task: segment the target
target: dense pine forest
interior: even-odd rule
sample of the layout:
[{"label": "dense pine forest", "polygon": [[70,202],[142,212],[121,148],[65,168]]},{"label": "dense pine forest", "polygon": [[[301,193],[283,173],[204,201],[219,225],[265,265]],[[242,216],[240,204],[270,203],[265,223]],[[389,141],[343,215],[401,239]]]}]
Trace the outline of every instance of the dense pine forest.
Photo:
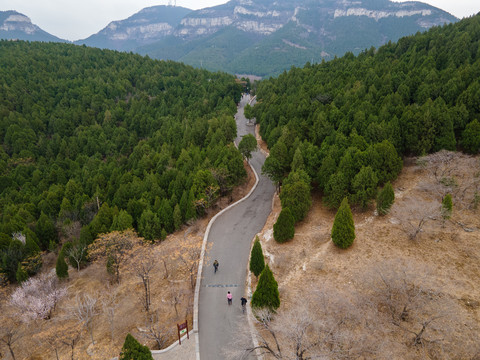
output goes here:
[{"label": "dense pine forest", "polygon": [[40,250],[56,250],[61,236],[71,240],[71,246],[83,249],[101,233],[134,227],[147,240],[161,239],[207,209],[217,197],[227,193],[246,176],[241,155],[231,142],[236,136],[236,125],[233,117],[242,89],[231,75],[197,70],[179,63],[155,61],[136,55],[64,44],[0,41],[0,271],[8,281],[22,280],[38,271],[41,265]]},{"label": "dense pine forest", "polygon": [[[273,180],[286,186],[296,179],[318,186],[324,195],[324,202],[335,209],[347,195],[350,202],[363,207],[377,194],[377,187],[396,178],[402,168],[402,156],[422,155],[441,150],[461,150],[475,155],[480,149],[480,14],[458,23],[434,28],[425,33],[403,38],[396,43],[390,43],[378,49],[371,48],[356,56],[350,53],[341,58],[315,65],[308,64],[302,69],[296,68],[258,84],[257,93],[258,102],[252,111],[260,125],[260,131],[271,150],[271,155],[267,160],[263,169]],[[295,198],[301,191],[297,190],[290,195],[285,192],[284,198]]]}]

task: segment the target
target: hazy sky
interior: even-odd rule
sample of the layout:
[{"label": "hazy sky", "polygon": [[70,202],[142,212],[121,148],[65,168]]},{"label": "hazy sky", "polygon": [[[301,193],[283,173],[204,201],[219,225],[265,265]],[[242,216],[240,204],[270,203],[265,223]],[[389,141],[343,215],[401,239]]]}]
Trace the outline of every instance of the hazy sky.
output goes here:
[{"label": "hazy sky", "polygon": [[[145,7],[157,5],[167,5],[170,0],[0,0],[0,10],[15,10],[30,17],[33,23],[39,26],[44,30],[58,37],[69,40],[76,40],[85,38],[99,31],[112,21],[124,19],[132,15]],[[475,14],[480,11],[480,0],[425,0],[424,2],[443,9],[460,18]],[[225,0],[177,0],[177,5],[192,9],[198,9],[217,5],[228,2]]]}]

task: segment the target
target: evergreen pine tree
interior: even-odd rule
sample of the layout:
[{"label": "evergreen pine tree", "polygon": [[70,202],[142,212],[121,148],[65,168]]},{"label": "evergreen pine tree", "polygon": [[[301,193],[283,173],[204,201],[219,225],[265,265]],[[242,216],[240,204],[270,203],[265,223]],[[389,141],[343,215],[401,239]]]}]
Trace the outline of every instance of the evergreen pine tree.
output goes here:
[{"label": "evergreen pine tree", "polygon": [[60,251],[60,252],[57,258],[56,265],[56,271],[57,277],[61,279],[66,278],[68,278],[68,266],[65,260],[63,251]]},{"label": "evergreen pine tree", "polygon": [[465,129],[463,132],[462,144],[465,151],[474,154],[478,153],[480,150],[480,122],[475,118],[473,121],[466,125]]},{"label": "evergreen pine tree", "polygon": [[184,220],[187,221],[196,217],[195,203],[195,197],[194,193],[193,188],[192,188],[189,193],[188,200],[187,199],[186,209],[185,213]]},{"label": "evergreen pine tree", "polygon": [[278,243],[283,243],[290,239],[294,238],[295,229],[294,224],[295,226],[295,219],[292,214],[289,208],[285,207],[280,213],[276,223],[275,223],[273,227],[273,232],[274,238]]},{"label": "evergreen pine tree", "polygon": [[133,219],[131,215],[126,211],[124,210],[120,210],[118,215],[114,215],[112,225],[110,229],[112,231],[123,231],[133,227]]},{"label": "evergreen pine tree", "polygon": [[251,300],[252,307],[263,308],[268,308],[271,310],[276,310],[280,305],[280,301],[278,288],[278,284],[275,279],[272,272],[267,264],[261,274],[255,291],[252,296],[252,302]]},{"label": "evergreen pine tree", "polygon": [[345,249],[352,245],[355,238],[355,230],[352,213],[347,198],[344,198],[339,208],[335,217],[334,222],[331,233],[332,239],[335,245],[343,249]]},{"label": "evergreen pine tree", "polygon": [[17,267],[16,276],[15,276],[18,283],[21,283],[27,280],[29,276],[28,275],[27,271],[23,268],[22,264],[19,262]]},{"label": "evergreen pine tree", "polygon": [[40,248],[37,243],[38,239],[33,231],[29,229],[24,229],[24,233],[26,238],[25,246],[24,247],[25,255],[28,256],[34,255],[39,253],[40,252]]},{"label": "evergreen pine tree", "polygon": [[140,344],[131,334],[127,334],[126,338],[119,357],[119,360],[153,360],[152,354],[148,347]]},{"label": "evergreen pine tree", "polygon": [[173,217],[174,229],[177,230],[181,227],[182,223],[182,219],[180,207],[178,203],[174,206]]},{"label": "evergreen pine tree", "polygon": [[251,251],[250,264],[250,270],[258,279],[258,277],[261,273],[265,267],[265,264],[264,257],[260,241],[258,237],[259,236],[257,236]]},{"label": "evergreen pine tree", "polygon": [[42,212],[38,220],[35,228],[35,232],[39,240],[41,248],[46,249],[50,247],[50,243],[53,242],[58,243],[58,234],[54,224],[50,218],[46,214]]},{"label": "evergreen pine tree", "polygon": [[379,192],[377,196],[377,211],[379,215],[386,215],[389,211],[390,208],[394,201],[395,196],[393,188],[390,182],[387,182],[383,188]]}]

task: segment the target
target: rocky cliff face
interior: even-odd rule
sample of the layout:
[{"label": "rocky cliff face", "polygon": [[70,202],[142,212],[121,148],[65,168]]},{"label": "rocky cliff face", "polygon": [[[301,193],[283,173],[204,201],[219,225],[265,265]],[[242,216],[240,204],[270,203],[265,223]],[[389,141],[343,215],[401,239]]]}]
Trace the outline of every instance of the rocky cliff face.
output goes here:
[{"label": "rocky cliff face", "polygon": [[8,15],[0,26],[0,30],[9,32],[12,31],[21,31],[26,33],[30,35],[35,33],[35,32],[40,30],[38,27],[32,24],[30,19],[26,16],[18,13],[13,13]]},{"label": "rocky cliff face", "polygon": [[[382,19],[395,18],[400,19],[412,18],[422,29],[454,21],[454,17],[443,11],[419,2],[395,3],[385,0],[371,0],[355,1],[341,0],[299,1],[295,0],[289,1],[282,0],[271,1],[233,0],[226,4],[193,12],[186,17],[182,19],[180,26],[175,30],[175,35],[184,39],[190,39],[200,36],[212,34],[227,26],[232,26],[243,31],[256,33],[260,35],[270,35],[284,26],[290,21],[294,21],[301,26],[311,26],[321,28],[324,23],[340,18],[368,18],[378,21]],[[312,13],[316,14],[316,24],[311,24],[310,20],[305,22],[301,20]]]},{"label": "rocky cliff face", "polygon": [[173,33],[174,30],[184,16],[192,11],[183,7],[161,6],[155,6],[144,9],[130,17],[124,20],[111,22],[106,28],[86,39],[77,41],[76,43],[103,48],[109,48],[119,50],[134,50],[136,47],[158,41]]},{"label": "rocky cliff face", "polygon": [[278,6],[274,3],[270,4],[255,3],[252,1],[239,0],[237,1],[231,1],[227,4],[194,12],[182,20],[174,35],[184,38],[191,38],[199,35],[212,34],[226,26],[233,26],[238,29],[243,31],[256,33],[262,35],[269,35],[281,28],[291,17],[293,13],[291,7]]},{"label": "rocky cliff face", "polygon": [[212,70],[221,70],[244,74],[253,74],[263,76],[275,75],[293,66],[302,66],[307,62],[318,62],[340,56],[349,51],[355,54],[372,46],[377,47],[389,41],[397,41],[400,37],[426,30],[432,26],[457,21],[455,17],[439,9],[420,2],[395,3],[388,0],[232,0],[225,4],[192,12],[185,16],[166,41],[153,44],[148,47],[138,48],[139,52],[158,58],[175,60]]},{"label": "rocky cliff face", "polygon": [[18,40],[41,41],[64,41],[44,31],[36,25],[31,22],[30,18],[15,11],[0,11],[0,39]]}]

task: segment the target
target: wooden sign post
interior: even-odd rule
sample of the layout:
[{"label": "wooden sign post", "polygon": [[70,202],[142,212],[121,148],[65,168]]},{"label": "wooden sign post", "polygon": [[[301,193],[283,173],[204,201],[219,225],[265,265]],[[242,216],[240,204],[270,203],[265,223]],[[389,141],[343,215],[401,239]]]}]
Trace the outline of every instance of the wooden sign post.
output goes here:
[{"label": "wooden sign post", "polygon": [[185,322],[181,324],[177,324],[177,328],[179,341],[179,345],[181,345],[181,336],[185,334],[185,331],[187,335],[187,339],[189,339],[188,326],[188,324],[187,319]]}]

